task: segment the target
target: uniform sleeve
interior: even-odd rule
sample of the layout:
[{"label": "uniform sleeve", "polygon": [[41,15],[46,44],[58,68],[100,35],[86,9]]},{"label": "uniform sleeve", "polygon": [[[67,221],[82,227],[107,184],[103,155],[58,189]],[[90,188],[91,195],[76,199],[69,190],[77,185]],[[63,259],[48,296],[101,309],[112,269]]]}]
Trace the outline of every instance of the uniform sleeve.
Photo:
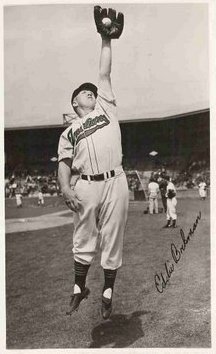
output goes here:
[{"label": "uniform sleeve", "polygon": [[72,129],[67,130],[62,133],[59,140],[58,149],[58,162],[59,162],[64,159],[67,158],[73,159],[74,153],[74,145],[72,137]]},{"label": "uniform sleeve", "polygon": [[170,184],[168,187],[168,189],[170,189],[174,191],[176,194],[176,189],[173,183],[171,181]]},{"label": "uniform sleeve", "polygon": [[98,91],[98,95],[97,100],[96,109],[98,108],[102,109],[104,113],[111,118],[111,117],[115,116],[117,119],[117,106],[115,97],[109,94],[104,90],[103,90],[99,87]]}]

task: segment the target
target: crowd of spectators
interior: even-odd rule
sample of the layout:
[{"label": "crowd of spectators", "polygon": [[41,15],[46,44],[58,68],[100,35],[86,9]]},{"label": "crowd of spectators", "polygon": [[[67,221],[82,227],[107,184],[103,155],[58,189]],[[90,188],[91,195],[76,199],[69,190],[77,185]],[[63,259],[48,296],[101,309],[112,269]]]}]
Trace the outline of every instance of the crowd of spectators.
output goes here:
[{"label": "crowd of spectators", "polygon": [[186,188],[196,188],[199,186],[200,182],[205,182],[208,188],[210,185],[210,169],[209,165],[206,160],[193,160],[187,164],[185,168],[176,175],[174,181],[175,181],[175,185],[179,188],[181,187]]},{"label": "crowd of spectators", "polygon": [[[56,173],[44,175],[34,174],[19,174],[13,173],[5,179],[5,197],[10,198],[15,197],[16,193],[19,193],[23,196],[37,196],[40,191],[45,195],[60,195],[60,190],[57,178]],[[155,168],[152,166],[151,174],[156,180],[160,177],[161,173],[168,173],[171,177],[176,187],[180,189],[198,188],[200,182],[204,181],[209,188],[210,184],[210,170],[209,165],[206,160],[193,160],[184,165],[186,166],[180,170],[176,170],[175,166],[170,165],[167,167],[165,165],[159,168]],[[129,188],[132,192],[141,191],[145,182],[142,183],[142,172],[139,168],[139,175],[136,170],[128,170],[126,167],[126,172]],[[142,170],[146,172],[146,169]]]},{"label": "crowd of spectators", "polygon": [[45,195],[59,195],[60,191],[56,176],[51,174],[42,176],[38,175],[32,175],[28,174],[25,176],[21,175],[17,175],[14,173],[5,179],[5,198],[11,198],[15,197],[19,192],[22,196],[26,196],[30,197],[33,196],[37,196],[41,191]]},{"label": "crowd of spectators", "polygon": [[[197,161],[199,162],[194,161],[186,166],[185,168],[179,171],[169,165],[169,169],[164,166],[158,169],[152,169],[148,178],[153,177],[157,181],[160,176],[164,174],[168,174],[172,179],[173,182],[178,189],[189,189],[198,188],[200,182],[205,182],[208,188],[210,185],[210,169],[208,164],[204,161]],[[140,178],[138,176],[136,170],[132,170],[127,173],[128,186],[131,191],[138,191],[142,189]],[[138,175],[142,176],[142,172],[140,170]],[[144,180],[146,178],[143,178],[143,184],[146,184]]]}]

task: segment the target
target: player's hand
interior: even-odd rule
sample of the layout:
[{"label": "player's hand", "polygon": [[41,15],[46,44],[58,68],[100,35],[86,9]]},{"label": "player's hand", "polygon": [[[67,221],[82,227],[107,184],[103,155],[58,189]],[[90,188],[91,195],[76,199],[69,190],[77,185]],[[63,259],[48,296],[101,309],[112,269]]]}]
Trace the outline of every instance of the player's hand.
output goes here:
[{"label": "player's hand", "polygon": [[115,10],[111,8],[107,9],[108,8],[102,8],[99,6],[94,6],[94,18],[97,30],[100,34],[103,39],[116,39],[120,37],[122,33],[124,25],[124,16],[120,11],[117,15]]},{"label": "player's hand", "polygon": [[80,209],[81,203],[80,205],[80,200],[76,194],[74,190],[73,190],[69,187],[68,187],[63,190],[62,191],[65,202],[68,208],[75,212],[78,212]]}]

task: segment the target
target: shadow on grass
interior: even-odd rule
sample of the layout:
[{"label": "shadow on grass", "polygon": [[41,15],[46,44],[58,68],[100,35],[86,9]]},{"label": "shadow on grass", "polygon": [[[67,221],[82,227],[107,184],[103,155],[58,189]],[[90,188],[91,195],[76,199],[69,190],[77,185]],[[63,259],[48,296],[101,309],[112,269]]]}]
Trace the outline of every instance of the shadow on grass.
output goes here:
[{"label": "shadow on grass", "polygon": [[143,337],[144,333],[142,329],[142,322],[140,316],[150,313],[150,311],[136,311],[131,314],[127,315],[122,314],[118,314],[111,316],[110,320],[109,320],[98,325],[93,329],[91,334],[92,338],[92,341],[89,348],[99,348],[103,347],[118,348],[128,347],[141,337]]}]

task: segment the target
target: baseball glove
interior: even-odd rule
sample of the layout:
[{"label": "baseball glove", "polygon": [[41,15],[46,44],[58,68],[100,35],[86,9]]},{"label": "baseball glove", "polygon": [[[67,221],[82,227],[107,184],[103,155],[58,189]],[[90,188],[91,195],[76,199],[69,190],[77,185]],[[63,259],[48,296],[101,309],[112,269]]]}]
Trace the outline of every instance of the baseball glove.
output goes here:
[{"label": "baseball glove", "polygon": [[174,198],[176,195],[175,191],[171,189],[169,189],[167,193],[167,197],[170,199]]},{"label": "baseball glove", "polygon": [[[116,15],[116,11],[110,7],[107,12],[107,8],[102,8],[99,6],[95,6],[94,9],[94,18],[98,34],[99,32],[103,38],[116,39],[118,39],[122,33],[124,25],[124,17],[123,13],[119,12],[117,17]],[[111,21],[111,23],[109,27],[103,24],[102,20],[108,17]]]}]

